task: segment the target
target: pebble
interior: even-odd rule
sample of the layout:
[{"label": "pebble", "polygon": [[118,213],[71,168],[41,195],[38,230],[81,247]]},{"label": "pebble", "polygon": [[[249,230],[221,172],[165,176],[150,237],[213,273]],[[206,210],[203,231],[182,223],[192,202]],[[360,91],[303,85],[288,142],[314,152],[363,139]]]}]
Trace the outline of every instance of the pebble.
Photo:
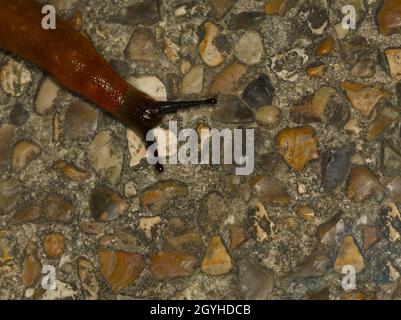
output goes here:
[{"label": "pebble", "polygon": [[133,285],[145,266],[144,260],[141,255],[129,253],[121,251],[116,251],[104,248],[100,248],[98,253],[99,255],[100,273],[111,287],[112,291],[116,293],[121,291]]},{"label": "pebble", "polygon": [[142,192],[141,197],[141,203],[142,207],[148,211],[157,212],[161,210],[163,206],[170,202],[187,196],[188,192],[188,188],[184,183],[177,181],[160,181],[155,184],[147,188]]},{"label": "pebble", "polygon": [[241,99],[236,96],[232,95],[222,95],[218,100],[217,107],[214,108],[211,113],[211,118],[215,121],[226,123],[246,123],[254,121],[254,115],[253,111],[249,108],[247,106]]},{"label": "pebble", "polygon": [[6,123],[0,126],[0,169],[5,167],[7,166],[10,155],[10,146],[13,139],[15,135],[16,129],[15,125],[10,124]]},{"label": "pebble", "polygon": [[27,245],[25,251],[25,256],[23,262],[23,267],[22,276],[23,282],[26,287],[34,287],[39,280],[42,274],[42,265],[38,257],[38,248],[34,242],[30,241]]},{"label": "pebble", "polygon": [[322,169],[322,186],[326,192],[330,192],[334,191],[342,185],[348,176],[350,172],[351,168],[351,157],[354,152],[354,145],[349,145],[341,148],[329,150],[324,153],[323,152],[321,165]]},{"label": "pebble", "polygon": [[201,93],[203,89],[204,73],[204,69],[203,65],[199,65],[195,66],[184,76],[181,88],[181,93],[184,95],[199,94]]},{"label": "pebble", "polygon": [[356,272],[359,273],[364,270],[365,266],[363,257],[353,237],[351,236],[346,236],[343,241],[339,251],[333,267],[335,272],[342,273],[342,267],[350,265],[354,267]]},{"label": "pebble", "polygon": [[[10,248],[9,243],[5,237],[7,233],[7,231],[5,230],[1,230],[0,228],[0,264],[2,264],[2,265],[9,261],[13,260],[13,258],[10,253]],[[1,271],[1,267],[0,269]]]},{"label": "pebble", "polygon": [[39,157],[41,150],[40,146],[33,142],[24,140],[17,143],[14,147],[12,151],[11,158],[11,162],[13,171],[20,171],[27,167],[29,163]]},{"label": "pebble", "polygon": [[210,90],[210,94],[214,95],[221,94],[236,94],[240,86],[240,82],[242,78],[245,74],[247,69],[245,65],[238,63],[234,63],[225,67],[217,76],[214,81]]},{"label": "pebble", "polygon": [[250,179],[249,183],[258,199],[265,204],[276,206],[285,206],[289,204],[291,200],[290,195],[284,191],[281,183],[275,179],[265,176],[255,176]]},{"label": "pebble", "polygon": [[366,250],[367,250],[373,246],[380,240],[377,233],[377,229],[375,227],[367,225],[364,225],[362,228],[363,240],[363,249]]},{"label": "pebble", "polygon": [[178,252],[158,252],[152,256],[151,263],[151,270],[154,278],[158,280],[170,279],[180,277],[184,277],[193,274],[197,265],[197,260],[194,256],[180,253]]},{"label": "pebble", "polygon": [[150,1],[146,0],[128,6],[121,9],[118,14],[111,17],[110,22],[126,25],[133,27],[140,25],[150,26],[155,24],[161,20],[160,11],[160,7],[159,0],[154,0]]},{"label": "pebble", "polygon": [[297,4],[297,0],[268,0],[265,4],[264,9],[264,13],[267,15],[276,15],[283,16]]},{"label": "pebble", "polygon": [[367,85],[353,82],[349,81],[342,81],[341,86],[346,92],[348,98],[354,108],[361,112],[364,117],[368,118],[374,109],[377,104],[382,98],[386,97],[390,94],[387,90],[383,89],[383,85],[380,83],[375,83],[371,85]]},{"label": "pebble", "polygon": [[135,132],[135,131],[128,129],[127,128],[126,135],[128,143],[128,147],[130,155],[130,164],[129,164],[131,168],[134,167],[138,166],[140,164],[141,160],[146,158],[146,148],[144,143],[142,137]]},{"label": "pebble", "polygon": [[168,221],[166,228],[164,232],[164,240],[166,249],[170,251],[176,251],[189,253],[194,254],[198,254],[200,249],[203,247],[203,242],[200,234],[196,227],[194,227],[186,223],[180,218],[173,218]]},{"label": "pebble", "polygon": [[373,77],[376,73],[377,60],[376,55],[376,51],[374,47],[367,42],[366,38],[358,36],[340,42],[340,53],[344,63],[351,71],[351,75],[361,78],[369,78]]},{"label": "pebble", "polygon": [[239,286],[240,290],[241,298],[248,300],[267,300],[269,296],[273,291],[274,287],[274,275],[272,271],[263,267],[259,264],[247,258],[242,258],[239,263]]},{"label": "pebble", "polygon": [[99,283],[96,276],[96,269],[92,263],[87,259],[82,257],[77,260],[79,280],[83,291],[85,300],[97,300],[99,297],[100,288]]},{"label": "pebble", "polygon": [[241,226],[237,225],[231,225],[230,228],[230,250],[234,251],[235,250],[245,243],[247,239],[243,229]]},{"label": "pebble", "polygon": [[383,173],[388,176],[392,176],[397,175],[401,173],[401,157],[398,152],[393,149],[392,147],[385,145],[382,149],[382,159]]},{"label": "pebble", "polygon": [[79,182],[83,182],[87,180],[90,176],[90,172],[86,170],[79,168],[74,165],[67,162],[63,160],[58,160],[54,163],[53,167],[57,170],[60,171],[63,175],[63,176],[72,181]]},{"label": "pebble", "polygon": [[225,274],[229,272],[232,268],[232,264],[230,255],[228,253],[226,248],[223,243],[221,238],[218,236],[213,236],[210,241],[201,264],[201,271],[210,275],[215,276]]},{"label": "pebble", "polygon": [[310,161],[318,158],[318,154],[317,139],[315,131],[311,126],[304,126],[303,127],[293,128],[287,128],[283,130],[277,135],[276,146],[279,153],[287,164],[296,171],[302,171]]},{"label": "pebble", "polygon": [[82,101],[78,100],[68,106],[64,118],[64,129],[63,133],[65,138],[69,141],[74,141],[77,139],[86,139],[90,136],[96,131],[98,124],[98,119],[99,115],[97,110],[92,106]]},{"label": "pebble", "polygon": [[281,111],[275,106],[263,106],[258,109],[255,116],[255,120],[261,125],[271,127],[269,126],[273,126],[279,122],[281,118]]},{"label": "pebble", "polygon": [[124,193],[126,197],[131,198],[136,196],[138,192],[135,184],[133,181],[128,181],[124,186]]},{"label": "pebble", "polygon": [[71,202],[64,199],[61,196],[53,194],[49,194],[51,195],[46,196],[44,200],[42,201],[41,208],[44,215],[48,220],[57,222],[61,222],[65,223],[70,221],[74,216],[74,210],[73,206]]},{"label": "pebble", "polygon": [[330,55],[335,49],[335,41],[333,37],[332,36],[328,36],[323,40],[321,41],[315,50],[315,55],[319,57],[324,57]]},{"label": "pebble", "polygon": [[309,7],[308,6],[307,17],[307,24],[310,30],[314,34],[319,35],[323,34],[327,27],[329,23],[329,13],[327,7],[327,2],[324,0],[319,0]]},{"label": "pebble", "polygon": [[0,80],[1,86],[4,92],[12,96],[17,97],[21,96],[32,80],[32,76],[31,73],[22,63],[18,62],[12,58],[6,58],[0,71]]},{"label": "pebble", "polygon": [[356,203],[362,202],[373,196],[377,197],[381,195],[382,189],[380,182],[375,174],[368,168],[363,166],[360,166],[352,169],[349,180],[348,185],[348,189],[347,194],[350,200]]},{"label": "pebble", "polygon": [[401,48],[396,48],[394,49],[386,49],[385,52],[386,57],[391,77],[395,79],[396,80],[401,80]]},{"label": "pebble", "polygon": [[253,28],[259,25],[262,21],[264,17],[264,14],[260,12],[256,11],[246,11],[236,14],[232,15],[227,23],[229,29],[237,30],[240,29],[248,29]]},{"label": "pebble", "polygon": [[219,192],[212,192],[204,196],[200,202],[199,207],[197,221],[202,235],[208,238],[219,232],[228,217],[228,206],[226,201]]},{"label": "pebble", "polygon": [[212,8],[213,8],[213,12],[216,18],[219,19],[223,18],[231,9],[233,6],[235,2],[235,0],[209,0],[209,2]]},{"label": "pebble", "polygon": [[292,115],[296,121],[326,121],[326,109],[332,97],[336,92],[333,88],[325,86],[319,89],[311,96],[306,99],[305,98],[303,103],[294,107],[292,111]]},{"label": "pebble", "polygon": [[18,203],[21,186],[19,182],[15,180],[1,180],[0,178],[0,215],[1,215],[13,208],[17,201]]},{"label": "pebble", "polygon": [[170,61],[176,63],[179,58],[179,52],[180,48],[171,40],[169,38],[165,38],[164,50],[163,51],[165,55]]},{"label": "pebble", "polygon": [[141,76],[128,79],[128,82],[141,91],[149,95],[156,100],[161,101],[167,101],[167,91],[165,86],[163,82],[155,76],[144,75],[146,76]]},{"label": "pebble", "polygon": [[385,106],[379,113],[376,118],[370,125],[368,129],[367,137],[368,141],[371,141],[375,139],[384,132],[387,128],[391,126],[393,122],[397,119],[399,115],[395,108],[391,106]]},{"label": "pebble", "polygon": [[200,55],[205,64],[211,67],[215,67],[223,63],[225,59],[223,55],[218,49],[215,44],[216,37],[219,35],[219,31],[216,25],[211,22],[207,21],[204,26],[205,33],[203,38],[199,45],[199,49]]},{"label": "pebble", "polygon": [[310,77],[314,77],[320,79],[324,76],[325,72],[326,72],[327,66],[323,64],[318,64],[320,65],[312,65],[307,67],[307,75]]},{"label": "pebble", "polygon": [[263,43],[260,34],[256,31],[250,30],[252,31],[248,31],[239,39],[234,48],[236,57],[243,63],[250,65],[259,63],[262,57],[263,53]]},{"label": "pebble", "polygon": [[17,211],[10,221],[11,223],[16,224],[22,224],[36,221],[41,215],[41,209],[39,206],[33,205],[29,205]]},{"label": "pebble", "polygon": [[114,184],[119,180],[121,174],[123,162],[123,150],[118,143],[117,139],[108,131],[100,131],[96,136],[89,146],[88,151],[88,156],[90,163],[97,173],[103,178]]},{"label": "pebble", "polygon": [[156,39],[153,33],[150,29],[140,27],[135,29],[129,42],[126,49],[126,57],[129,61],[136,62],[155,62],[159,60],[161,52]]},{"label": "pebble", "polygon": [[380,34],[384,36],[389,36],[393,34],[401,34],[401,3],[397,0],[384,0],[382,5],[377,15],[377,20]]},{"label": "pebble", "polygon": [[63,253],[65,249],[66,244],[65,237],[60,233],[53,232],[46,235],[43,241],[43,247],[44,251],[48,257],[53,258],[59,258]]},{"label": "pebble", "polygon": [[308,62],[309,58],[303,49],[296,48],[284,53],[280,52],[271,57],[271,68],[276,75],[281,79],[285,81],[294,82],[298,80],[300,71],[302,70],[304,65]]},{"label": "pebble", "polygon": [[10,122],[14,125],[18,127],[20,127],[24,125],[28,120],[29,118],[29,114],[27,110],[21,105],[19,104],[15,104],[10,113]]},{"label": "pebble", "polygon": [[250,82],[245,89],[242,96],[243,100],[252,108],[258,108],[264,106],[272,105],[273,100],[275,92],[275,90],[269,78],[266,74],[262,74],[256,79]]},{"label": "pebble", "polygon": [[106,188],[95,188],[92,192],[90,199],[90,205],[92,217],[97,221],[106,222],[112,221],[116,219],[124,214],[128,206],[125,200],[116,192],[110,189]]},{"label": "pebble", "polygon": [[41,115],[45,115],[51,112],[55,107],[54,103],[58,95],[60,90],[60,86],[50,77],[46,77],[41,83],[36,96],[35,103],[35,109],[37,113]]},{"label": "pebble", "polygon": [[296,214],[301,218],[308,222],[315,222],[316,218],[315,213],[313,209],[309,207],[304,206],[296,209]]}]

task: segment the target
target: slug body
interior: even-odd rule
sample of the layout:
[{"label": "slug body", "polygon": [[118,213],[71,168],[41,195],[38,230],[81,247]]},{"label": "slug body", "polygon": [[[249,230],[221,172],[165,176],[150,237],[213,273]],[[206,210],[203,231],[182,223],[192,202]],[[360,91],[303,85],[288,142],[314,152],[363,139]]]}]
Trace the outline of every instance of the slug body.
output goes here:
[{"label": "slug body", "polygon": [[49,73],[64,87],[86,98],[131,128],[136,129],[144,135],[148,130],[152,129],[160,123],[162,114],[170,113],[182,108],[203,104],[215,104],[215,99],[201,101],[183,102],[158,102],[146,94],[133,87],[118,75],[87,38],[73,28],[70,24],[57,16],[56,29],[44,29],[41,22],[44,17],[42,13],[42,5],[34,0],[0,0],[0,48],[5,49],[37,65]]}]

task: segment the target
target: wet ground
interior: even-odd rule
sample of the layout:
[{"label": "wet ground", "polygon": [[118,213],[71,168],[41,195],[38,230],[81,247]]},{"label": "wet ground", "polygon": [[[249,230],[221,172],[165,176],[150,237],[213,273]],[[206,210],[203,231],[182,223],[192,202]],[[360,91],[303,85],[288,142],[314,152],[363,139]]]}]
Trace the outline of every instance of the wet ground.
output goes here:
[{"label": "wet ground", "polygon": [[[401,100],[401,2],[397,0],[334,0],[330,1],[280,0],[174,0],[146,1],[52,0],[58,12],[88,38],[120,74],[132,84],[158,99],[197,99],[219,95],[219,105],[182,111],[164,118],[160,130],[168,130],[168,120],[178,121],[178,128],[255,129],[255,168],[250,176],[235,176],[235,165],[167,165],[161,175],[146,161],[144,147],[139,136],[82,99],[60,87],[37,67],[0,50],[0,299],[153,299],[401,299],[401,217],[398,207],[401,202],[400,104]],[[356,29],[346,30],[341,23],[345,15],[341,11],[346,4],[356,9]],[[49,268],[55,276],[57,289],[48,288]]]}]

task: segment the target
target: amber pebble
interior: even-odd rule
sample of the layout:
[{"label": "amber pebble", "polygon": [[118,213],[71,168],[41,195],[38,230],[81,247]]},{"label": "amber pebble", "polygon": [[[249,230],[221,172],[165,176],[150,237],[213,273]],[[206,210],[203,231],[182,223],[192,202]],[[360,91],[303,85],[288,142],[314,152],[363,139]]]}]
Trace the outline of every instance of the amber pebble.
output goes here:
[{"label": "amber pebble", "polygon": [[348,185],[348,189],[347,194],[351,201],[358,203],[364,201],[372,196],[379,196],[382,192],[382,188],[380,182],[375,174],[368,168],[363,166],[355,167],[351,172]]},{"label": "amber pebble", "polygon": [[38,219],[40,217],[41,213],[41,208],[35,205],[28,205],[20,210],[15,214],[11,220],[11,223],[17,224],[21,224],[34,221]]},{"label": "amber pebble", "polygon": [[226,248],[223,243],[221,238],[218,236],[213,236],[210,241],[204,257],[201,264],[201,270],[206,273],[210,275],[221,275],[229,272],[232,268],[232,264],[230,255],[228,253]]},{"label": "amber pebble", "polygon": [[377,18],[380,33],[385,36],[388,36],[394,33],[401,33],[401,2],[398,0],[384,0],[384,1],[378,13]]},{"label": "amber pebble", "polygon": [[170,201],[187,195],[188,191],[187,187],[183,183],[176,181],[161,181],[149,187],[142,193],[141,202],[142,206],[147,210],[152,211],[158,211],[166,204]]},{"label": "amber pebble", "polygon": [[22,276],[23,278],[23,282],[26,287],[32,287],[37,283],[41,276],[42,269],[42,265],[38,257],[38,251],[37,247],[35,243],[31,241],[27,245],[24,259],[23,264],[23,272]]},{"label": "amber pebble", "polygon": [[74,216],[74,212],[72,204],[58,195],[51,194],[46,197],[42,202],[42,209],[44,216],[48,219],[52,221],[63,222],[67,222],[71,220]]},{"label": "amber pebble", "polygon": [[244,243],[247,241],[244,231],[242,227],[238,225],[231,225],[230,228],[230,249],[233,250],[237,249],[239,247]]},{"label": "amber pebble", "polygon": [[110,189],[106,188],[96,188],[91,195],[90,201],[90,205],[92,217],[99,221],[104,222],[111,221],[116,219],[120,216],[123,215],[127,207],[126,201],[116,192]]},{"label": "amber pebble", "polygon": [[380,83],[375,83],[371,85],[360,84],[348,81],[342,81],[341,86],[346,92],[348,98],[354,108],[361,112],[362,116],[369,117],[371,113],[379,101],[383,98],[389,95],[389,93],[387,90],[383,89],[383,85]]},{"label": "amber pebble", "polygon": [[214,95],[219,94],[235,94],[238,89],[240,81],[246,71],[246,66],[242,64],[238,63],[233,63],[224,68],[217,76],[213,83],[213,84],[210,90],[210,94]]},{"label": "amber pebble", "polygon": [[310,77],[315,77],[319,79],[323,77],[325,73],[327,68],[326,65],[322,64],[318,64],[320,65],[312,66],[308,66],[307,69],[307,75]]},{"label": "amber pebble", "polygon": [[280,182],[273,178],[265,176],[254,176],[249,180],[249,184],[254,191],[256,196],[265,204],[269,204],[275,206],[285,206],[289,204],[291,200],[290,195],[286,192],[284,190]]},{"label": "amber pebble", "polygon": [[100,272],[111,287],[114,292],[119,292],[131,286],[145,267],[144,261],[141,255],[128,253],[121,251],[116,251],[103,248],[99,248]]},{"label": "amber pebble", "polygon": [[268,126],[268,127],[273,126],[279,122],[281,117],[281,111],[275,106],[263,106],[258,109],[255,116],[255,120],[261,125]]},{"label": "amber pebble", "polygon": [[378,237],[377,230],[375,227],[366,225],[362,227],[363,239],[363,249],[366,250],[368,249],[378,242],[379,238]]},{"label": "amber pebble", "polygon": [[318,154],[317,139],[315,131],[311,126],[304,126],[303,127],[293,128],[286,128],[279,133],[277,139],[276,144],[278,151],[288,165],[296,171],[301,171],[310,161],[318,158]]},{"label": "amber pebble", "polygon": [[358,273],[364,270],[365,266],[364,263],[364,259],[361,253],[352,236],[346,236],[344,239],[334,264],[334,271],[342,273],[342,267],[350,265],[354,267],[356,272]]},{"label": "amber pebble", "polygon": [[396,48],[394,49],[387,49],[386,48],[385,53],[389,67],[390,75],[396,80],[401,80],[401,48]]},{"label": "amber pebble", "polygon": [[327,56],[333,52],[335,48],[335,41],[333,37],[331,36],[329,36],[323,40],[318,46],[315,51],[315,55],[320,57]]},{"label": "amber pebble", "polygon": [[211,67],[215,67],[221,64],[225,59],[223,55],[219,51],[215,45],[215,39],[219,33],[217,26],[211,22],[207,21],[204,25],[205,32],[204,37],[199,45],[199,49],[200,55],[203,60],[207,65]]},{"label": "amber pebble", "polygon": [[4,167],[7,165],[10,151],[10,145],[13,138],[15,134],[16,128],[14,125],[8,124],[7,123],[0,126],[0,168]]},{"label": "amber pebble", "polygon": [[200,234],[196,228],[192,227],[184,222],[179,218],[172,218],[168,223],[164,234],[166,249],[170,250],[195,253],[199,251],[199,248],[203,246],[203,242]]},{"label": "amber pebble", "polygon": [[151,270],[154,278],[158,280],[175,278],[178,277],[182,277],[191,275],[195,270],[196,265],[197,261],[195,257],[191,255],[184,254],[177,252],[158,252],[152,256],[151,266]]},{"label": "amber pebble", "polygon": [[73,181],[81,182],[86,180],[90,175],[90,173],[86,170],[81,169],[71,164],[70,164],[63,160],[59,160],[55,162],[54,167],[55,169],[60,170],[65,177]]},{"label": "amber pebble", "polygon": [[341,300],[366,300],[366,296],[363,293],[359,292],[348,292],[350,293],[345,293],[341,298]]},{"label": "amber pebble", "polygon": [[306,221],[310,222],[314,222],[315,220],[315,213],[313,209],[309,207],[301,207],[296,210],[296,214],[300,217]]},{"label": "amber pebble", "polygon": [[396,109],[392,107],[386,106],[380,112],[376,118],[371,124],[368,129],[367,139],[370,141],[374,140],[377,137],[393,123],[399,115]]},{"label": "amber pebble", "polygon": [[65,247],[65,237],[60,233],[51,233],[46,235],[43,241],[43,246],[44,250],[47,255],[48,256],[52,258],[59,258],[64,251]]}]

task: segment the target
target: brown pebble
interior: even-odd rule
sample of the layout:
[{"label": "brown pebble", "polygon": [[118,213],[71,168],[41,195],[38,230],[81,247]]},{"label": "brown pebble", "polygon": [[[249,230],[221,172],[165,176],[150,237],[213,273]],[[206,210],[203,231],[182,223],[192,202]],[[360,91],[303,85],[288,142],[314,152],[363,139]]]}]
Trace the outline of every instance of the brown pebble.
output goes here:
[{"label": "brown pebble", "polygon": [[261,125],[268,126],[272,126],[276,124],[280,121],[281,115],[281,111],[275,106],[263,106],[258,109],[255,116],[255,120]]},{"label": "brown pebble", "polygon": [[210,90],[210,94],[214,95],[219,94],[235,94],[238,89],[240,80],[246,72],[246,66],[242,64],[238,63],[233,63],[224,68],[217,76],[213,83],[213,84]]},{"label": "brown pebble", "polygon": [[65,247],[65,237],[60,233],[51,233],[46,235],[43,241],[43,246],[44,250],[48,257],[53,258],[57,258],[61,256],[64,251]]},{"label": "brown pebble", "polygon": [[334,51],[335,47],[335,41],[333,37],[331,36],[329,36],[323,40],[318,46],[315,51],[315,55],[319,57],[327,56],[331,54]]},{"label": "brown pebble", "polygon": [[383,36],[388,36],[394,33],[401,33],[401,2],[398,0],[384,0],[382,5],[378,13],[377,18],[380,34],[385,35]]},{"label": "brown pebble", "polygon": [[196,265],[197,261],[195,257],[191,255],[184,254],[177,252],[158,252],[152,256],[151,266],[151,270],[153,275],[155,279],[159,280],[168,279],[187,276],[191,275],[195,270]]},{"label": "brown pebble", "polygon": [[347,194],[350,200],[356,203],[362,202],[366,200],[372,196],[379,196],[382,192],[382,188],[380,182],[375,174],[368,168],[363,166],[355,167],[351,172],[348,185],[348,189]]},{"label": "brown pebble", "polygon": [[96,277],[96,270],[92,263],[88,259],[84,258],[79,258],[77,261],[78,269],[78,273],[83,292],[84,294],[85,300],[97,300],[99,296],[100,287],[98,281]]},{"label": "brown pebble", "polygon": [[72,204],[68,201],[64,199],[59,195],[51,194],[46,197],[42,202],[41,207],[44,215],[48,220],[60,222],[69,222],[73,218],[74,212]]},{"label": "brown pebble", "polygon": [[38,250],[36,244],[30,240],[27,245],[24,259],[23,264],[23,272],[22,276],[23,278],[23,282],[26,287],[34,287],[39,280],[41,276],[42,270],[42,265],[38,257]]},{"label": "brown pebble", "polygon": [[375,227],[367,225],[364,225],[362,229],[363,235],[363,249],[366,250],[368,249],[378,242],[379,240],[377,232],[377,230]]},{"label": "brown pebble", "polygon": [[166,204],[170,201],[183,197],[187,195],[188,191],[187,187],[183,183],[176,181],[161,181],[147,188],[142,194],[141,199],[141,203],[144,208],[149,211],[158,211]]},{"label": "brown pebble", "polygon": [[364,270],[365,266],[364,263],[364,259],[361,253],[352,236],[346,236],[344,239],[336,259],[334,265],[334,271],[342,274],[342,267],[350,265],[354,267],[356,272],[358,273]]},{"label": "brown pebble", "polygon": [[14,146],[11,159],[12,167],[13,171],[19,171],[25,168],[30,162],[38,157],[42,149],[35,143],[23,140],[19,142]]},{"label": "brown pebble", "polygon": [[235,250],[247,241],[244,231],[242,227],[238,225],[231,225],[230,228],[230,248],[231,250]]},{"label": "brown pebble", "polygon": [[230,255],[228,253],[226,248],[223,243],[221,238],[218,236],[213,236],[210,241],[201,265],[201,270],[206,273],[210,275],[221,275],[229,272],[232,268],[232,264]]},{"label": "brown pebble", "polygon": [[313,209],[309,207],[299,207],[298,209],[297,207],[296,213],[298,216],[306,221],[311,222],[315,222],[316,216],[315,218],[315,213]]},{"label": "brown pebble", "polygon": [[394,49],[386,49],[385,52],[388,64],[391,77],[395,79],[396,80],[401,80],[401,48],[396,48]]},{"label": "brown pebble", "polygon": [[321,79],[324,75],[326,71],[327,67],[323,64],[318,64],[320,65],[312,66],[308,66],[307,69],[307,75],[310,77],[315,77],[319,79]]},{"label": "brown pebble", "polygon": [[54,163],[54,168],[60,171],[67,178],[73,181],[80,182],[82,182],[86,180],[90,175],[89,171],[82,169],[78,168],[74,165],[70,164],[63,160],[59,160]]},{"label": "brown pebble", "polygon": [[22,224],[35,221],[36,220],[40,217],[41,213],[41,208],[35,205],[28,205],[20,210],[15,214],[11,220],[12,224]]}]

